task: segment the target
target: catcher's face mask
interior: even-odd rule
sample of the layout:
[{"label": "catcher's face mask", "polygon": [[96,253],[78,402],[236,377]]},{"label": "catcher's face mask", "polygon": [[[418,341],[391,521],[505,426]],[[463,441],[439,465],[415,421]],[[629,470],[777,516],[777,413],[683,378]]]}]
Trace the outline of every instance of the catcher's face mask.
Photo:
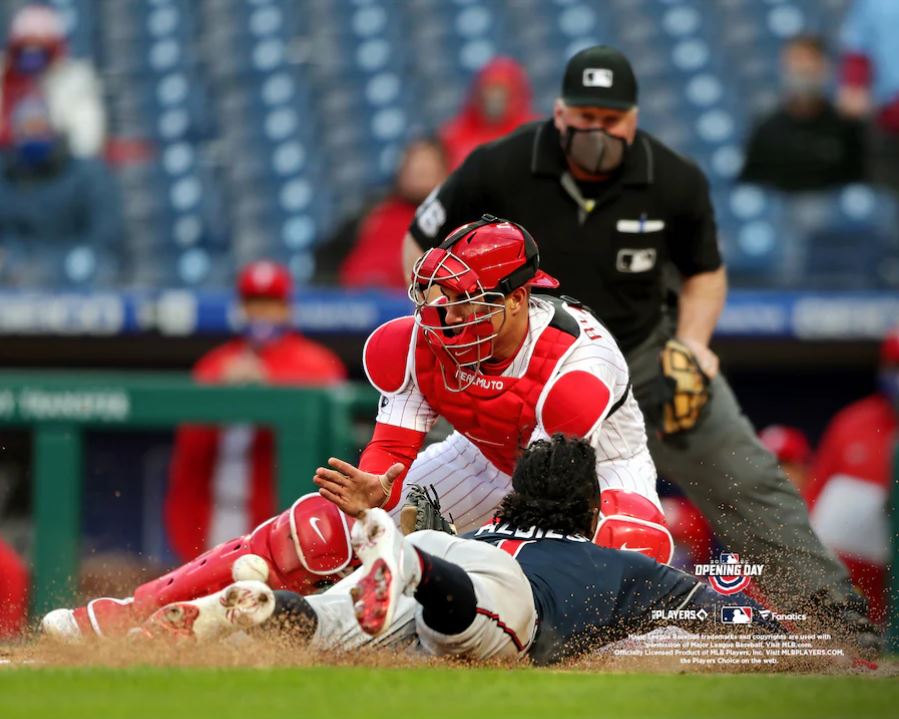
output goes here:
[{"label": "catcher's face mask", "polygon": [[426,341],[438,358],[445,385],[451,391],[462,391],[471,386],[482,363],[492,357],[495,340],[505,320],[505,308],[504,295],[499,291],[486,291],[474,270],[450,250],[434,248],[424,254],[415,265],[409,295],[415,306],[415,321],[423,333]]}]

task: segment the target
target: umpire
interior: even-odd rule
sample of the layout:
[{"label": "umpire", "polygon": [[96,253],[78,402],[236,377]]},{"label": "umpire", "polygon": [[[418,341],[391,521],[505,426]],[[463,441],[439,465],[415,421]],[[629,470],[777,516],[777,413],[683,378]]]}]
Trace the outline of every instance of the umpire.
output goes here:
[{"label": "umpire", "polygon": [[[407,271],[422,252],[456,227],[488,213],[523,224],[539,242],[542,268],[560,279],[564,291],[589,305],[616,336],[629,362],[635,395],[647,418],[650,451],[661,473],[676,482],[703,512],[726,547],[748,561],[766,564],[759,584],[786,611],[812,611],[838,625],[851,625],[860,644],[877,642],[863,616],[865,602],[852,590],[846,571],[821,544],[810,528],[804,503],[760,442],[718,367],[718,357],[707,347],[725,300],[727,284],[707,182],[700,168],[637,127],[637,82],[627,57],[609,46],[595,46],[579,52],[568,63],[551,119],[528,124],[504,138],[479,147],[419,208],[403,247]],[[685,350],[710,379],[710,397],[692,431],[675,431],[660,411],[660,357],[667,346]],[[672,283],[672,267],[680,279]]]}]

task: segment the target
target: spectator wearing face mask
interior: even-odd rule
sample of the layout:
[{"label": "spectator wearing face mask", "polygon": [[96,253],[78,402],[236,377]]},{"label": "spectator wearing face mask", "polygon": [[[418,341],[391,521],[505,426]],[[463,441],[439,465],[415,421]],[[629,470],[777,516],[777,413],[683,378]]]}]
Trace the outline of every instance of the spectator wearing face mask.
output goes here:
[{"label": "spectator wearing face mask", "polygon": [[[275,513],[277,507],[274,477],[275,444],[272,431],[245,425],[231,425],[220,427],[184,426],[177,433],[165,506],[166,525],[171,546],[182,561],[187,561],[206,549],[247,531]],[[240,274],[237,287],[244,322],[242,335],[214,349],[200,359],[192,374],[198,383],[236,385],[252,383],[298,386],[326,386],[340,384],[346,377],[345,367],[335,353],[292,330],[290,301],[291,279],[285,268],[268,260],[250,263]]]},{"label": "spectator wearing face mask", "polygon": [[91,65],[87,61],[71,59],[68,55],[63,24],[59,14],[50,7],[34,4],[25,6],[12,17],[6,51],[0,62],[0,148],[12,142],[12,116],[21,100],[39,94],[45,98],[53,124],[67,141],[71,153],[77,157],[90,157],[99,155],[105,143],[106,123],[101,96],[100,83]]},{"label": "spectator wearing face mask", "polygon": [[342,230],[343,241],[338,240],[329,250],[340,248],[339,285],[349,288],[369,288],[374,287],[406,290],[409,281],[396,258],[400,256],[404,236],[418,206],[445,178],[448,172],[445,154],[439,142],[432,139],[420,139],[412,142],[405,151],[391,193],[361,217]]},{"label": "spectator wearing face mask", "polygon": [[475,147],[499,138],[538,117],[533,110],[531,87],[526,73],[520,64],[510,58],[499,57],[486,64],[476,76],[463,109],[458,115],[443,126],[440,132],[451,171],[458,167]]},{"label": "spectator wearing face mask", "polygon": [[890,554],[889,503],[896,470],[893,465],[899,433],[899,326],[886,335],[881,345],[877,392],[853,403],[838,412],[827,427],[811,469],[811,478],[803,493],[810,507],[811,524],[823,543],[837,554],[848,568],[854,584],[868,597],[872,621],[883,621],[886,617],[886,581]]},{"label": "spectator wearing face mask", "polygon": [[754,127],[748,142],[744,167],[740,176],[740,181],[764,184],[786,191],[810,191],[861,181],[865,178],[865,153],[863,126],[858,122],[840,115],[827,95],[830,71],[823,42],[816,36],[800,36],[788,41],[781,54],[782,99],[778,108]]},{"label": "spectator wearing face mask", "polygon": [[90,253],[95,262],[102,263],[104,254],[120,240],[122,231],[121,207],[115,184],[105,165],[99,160],[73,157],[64,138],[53,125],[49,109],[40,95],[20,99],[9,119],[9,142],[0,152],[0,279],[9,284],[30,287],[48,286],[58,281],[58,272],[73,255]]}]

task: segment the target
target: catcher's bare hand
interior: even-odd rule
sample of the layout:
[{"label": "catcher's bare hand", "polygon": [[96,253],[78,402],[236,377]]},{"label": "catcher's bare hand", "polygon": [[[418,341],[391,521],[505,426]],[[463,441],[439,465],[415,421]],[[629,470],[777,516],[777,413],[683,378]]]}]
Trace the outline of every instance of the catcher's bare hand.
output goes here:
[{"label": "catcher's bare hand", "polygon": [[393,465],[382,475],[367,472],[339,459],[331,457],[327,462],[332,469],[321,467],[317,468],[313,481],[318,486],[320,495],[333,503],[348,515],[357,516],[367,509],[381,506],[386,502],[390,488],[395,480],[405,469],[404,465],[397,463]]}]

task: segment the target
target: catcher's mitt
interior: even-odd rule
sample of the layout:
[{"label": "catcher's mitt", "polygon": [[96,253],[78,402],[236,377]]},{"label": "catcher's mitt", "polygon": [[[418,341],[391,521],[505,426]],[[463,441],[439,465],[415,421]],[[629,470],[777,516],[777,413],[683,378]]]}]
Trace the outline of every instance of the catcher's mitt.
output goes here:
[{"label": "catcher's mitt", "polygon": [[661,371],[653,404],[656,412],[656,423],[660,428],[664,437],[689,431],[695,428],[702,418],[702,411],[710,398],[709,378],[702,370],[689,348],[675,338],[667,342],[660,355]]},{"label": "catcher's mitt", "polygon": [[432,486],[430,493],[426,487],[419,485],[412,485],[400,513],[400,528],[404,535],[416,531],[430,529],[444,532],[455,535],[457,531],[452,523],[452,516],[448,522],[441,514],[439,500]]}]

